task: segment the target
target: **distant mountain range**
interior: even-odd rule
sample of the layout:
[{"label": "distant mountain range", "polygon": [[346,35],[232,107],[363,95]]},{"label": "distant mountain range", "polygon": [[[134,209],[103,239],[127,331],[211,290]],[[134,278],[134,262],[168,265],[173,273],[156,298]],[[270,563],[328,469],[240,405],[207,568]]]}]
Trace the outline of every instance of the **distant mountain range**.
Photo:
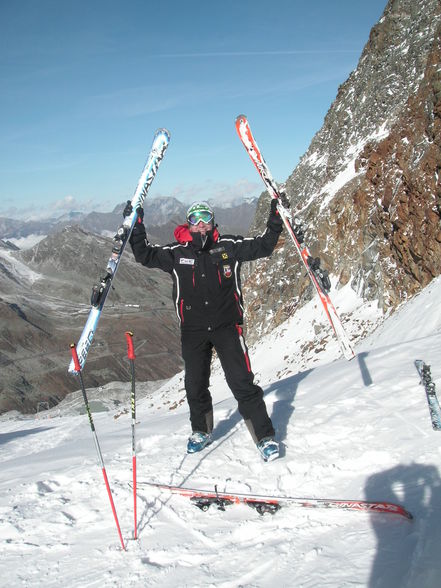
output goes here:
[{"label": "distant mountain range", "polygon": [[[113,235],[122,221],[122,212],[126,203],[121,203],[110,212],[105,213],[101,212],[82,213],[73,211],[60,217],[48,219],[24,221],[0,217],[0,239],[14,243],[21,248],[21,241],[30,243],[37,242],[41,237],[61,231],[68,226],[78,225],[82,229],[95,234],[108,236]],[[172,197],[165,197],[158,199],[146,199],[145,204],[145,221],[150,239],[155,242],[162,243],[173,241],[173,231],[175,226],[184,222],[187,205]],[[213,206],[216,222],[220,225],[222,233],[241,234],[246,234],[251,224],[257,205],[257,198],[241,200],[234,204],[228,203],[224,205],[215,202],[209,203]]]}]

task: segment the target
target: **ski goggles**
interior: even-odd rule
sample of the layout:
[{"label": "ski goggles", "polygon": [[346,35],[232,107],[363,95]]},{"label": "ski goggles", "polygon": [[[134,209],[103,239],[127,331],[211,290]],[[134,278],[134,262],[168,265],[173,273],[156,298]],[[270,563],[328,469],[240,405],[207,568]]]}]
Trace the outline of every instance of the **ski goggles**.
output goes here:
[{"label": "ski goggles", "polygon": [[200,211],[196,211],[192,213],[187,217],[187,221],[192,225],[196,225],[201,221],[207,224],[213,221],[213,213],[207,210],[202,210]]}]

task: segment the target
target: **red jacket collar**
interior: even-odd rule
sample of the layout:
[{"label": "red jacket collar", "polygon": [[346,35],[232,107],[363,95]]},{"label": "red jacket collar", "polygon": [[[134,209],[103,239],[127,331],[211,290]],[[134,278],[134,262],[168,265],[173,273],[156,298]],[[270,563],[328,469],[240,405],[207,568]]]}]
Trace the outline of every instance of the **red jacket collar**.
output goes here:
[{"label": "red jacket collar", "polygon": [[[174,234],[176,240],[181,244],[185,244],[193,240],[192,235],[189,229],[187,224],[183,224],[176,227]],[[220,236],[218,231],[216,227],[213,230],[213,238],[216,243]]]}]

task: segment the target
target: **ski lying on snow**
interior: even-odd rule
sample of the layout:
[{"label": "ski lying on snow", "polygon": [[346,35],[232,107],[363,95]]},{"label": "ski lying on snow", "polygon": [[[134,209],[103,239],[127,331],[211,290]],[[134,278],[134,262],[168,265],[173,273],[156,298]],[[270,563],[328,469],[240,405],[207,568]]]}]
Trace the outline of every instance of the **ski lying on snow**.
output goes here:
[{"label": "ski lying on snow", "polygon": [[[100,279],[100,284],[93,287],[91,302],[91,308],[84,328],[76,346],[80,368],[83,369],[106,299],[119,266],[120,260],[138,217],[137,208],[143,205],[145,198],[158,169],[170,140],[170,133],[165,129],[158,129],[155,133],[150,153],[139,180],[133,197],[131,201],[133,212],[123,220],[123,224],[119,227],[113,240],[112,252],[107,264],[105,276]],[[71,360],[68,371],[73,374],[77,373],[73,359]]]},{"label": "ski lying on snow", "polygon": [[267,513],[274,514],[284,506],[293,506],[311,508],[324,508],[400,515],[410,520],[414,517],[403,506],[389,502],[352,500],[344,500],[280,496],[245,494],[241,493],[219,492],[216,485],[214,491],[182,487],[150,482],[138,482],[138,486],[145,486],[159,489],[190,498],[193,504],[205,512],[212,504],[217,506],[220,510],[225,510],[225,506],[233,504],[245,504],[253,508],[261,515]]},{"label": "ski lying on snow", "polygon": [[432,379],[430,366],[421,360],[416,360],[415,365],[421,379],[421,383],[425,389],[433,429],[438,431],[441,430],[441,410],[436,391],[435,384]]},{"label": "ski lying on snow", "polygon": [[354,352],[349,339],[328,293],[323,287],[320,278],[311,266],[311,261],[314,259],[306,245],[302,244],[303,239],[298,235],[293,227],[291,215],[288,209],[283,205],[279,188],[273,178],[270,171],[252,134],[249,123],[245,115],[239,115],[236,119],[235,126],[240,139],[263,181],[270,196],[277,199],[277,209],[303,263],[322,303],[326,315],[332,327],[344,357],[348,360],[354,358]]}]

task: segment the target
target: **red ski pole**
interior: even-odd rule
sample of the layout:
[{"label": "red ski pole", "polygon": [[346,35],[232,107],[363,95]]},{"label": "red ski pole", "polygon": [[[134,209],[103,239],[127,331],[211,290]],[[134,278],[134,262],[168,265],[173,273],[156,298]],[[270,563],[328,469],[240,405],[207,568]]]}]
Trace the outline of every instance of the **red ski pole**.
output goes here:
[{"label": "red ski pole", "polygon": [[107,475],[94,424],[85,388],[80,365],[75,344],[71,343],[71,350],[75,368],[75,372],[79,377],[84,401],[94,439],[103,476],[110,502],[116,525],[121,545],[124,551],[126,550],[123,539],[114,503]]},{"label": "red ski pole", "polygon": [[133,342],[133,333],[129,331],[125,333],[127,344],[127,352],[131,367],[131,399],[132,427],[132,461],[134,505],[134,539],[137,540],[137,497],[136,474],[136,450],[135,435],[136,413],[135,390],[135,365],[134,363],[135,357]]}]

